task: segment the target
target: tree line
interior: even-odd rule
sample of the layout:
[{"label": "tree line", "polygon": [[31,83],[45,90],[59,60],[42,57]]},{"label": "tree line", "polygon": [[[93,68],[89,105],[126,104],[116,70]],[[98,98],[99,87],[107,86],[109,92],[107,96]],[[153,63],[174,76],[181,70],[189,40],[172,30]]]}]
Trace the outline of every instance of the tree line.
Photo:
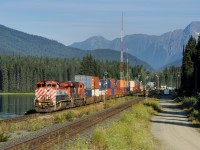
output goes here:
[{"label": "tree line", "polygon": [[199,91],[200,93],[200,37],[199,35],[197,42],[195,38],[191,36],[187,43],[185,47],[183,47],[183,53],[182,70],[181,87],[181,91],[184,95],[188,95],[188,96],[192,95],[196,95]]},{"label": "tree line", "polygon": [[[36,81],[46,80],[69,81],[73,81],[76,74],[89,75],[94,76],[98,76],[103,79],[103,72],[106,71],[108,72],[108,77],[113,78],[119,79],[119,62],[115,61],[105,61],[95,60],[91,55],[87,55],[80,59],[74,59],[54,58],[44,57],[28,56],[6,55],[0,55],[0,92],[34,92],[35,88]],[[134,66],[136,67],[129,66],[129,75],[131,79],[136,79],[139,73],[142,75],[145,70],[142,66]]]},{"label": "tree line", "polygon": [[[103,78],[103,74],[106,70],[108,73],[108,78],[112,78],[119,79],[120,76],[119,71],[120,65],[118,61],[102,61],[94,59],[92,55],[88,54],[81,59],[54,58],[44,57],[29,56],[7,55],[0,55],[0,92],[34,92],[35,88],[36,81],[46,80],[69,81],[74,81],[74,76],[78,74],[83,75],[97,76],[102,79]],[[181,67],[173,67],[167,68],[162,72],[158,73],[152,72],[146,69],[141,65],[137,65],[133,66],[128,66],[128,79],[133,80],[142,81],[144,86],[149,81],[169,86],[173,86],[177,87],[181,83],[180,81]],[[125,62],[124,65],[124,75],[126,78],[127,68]]]}]

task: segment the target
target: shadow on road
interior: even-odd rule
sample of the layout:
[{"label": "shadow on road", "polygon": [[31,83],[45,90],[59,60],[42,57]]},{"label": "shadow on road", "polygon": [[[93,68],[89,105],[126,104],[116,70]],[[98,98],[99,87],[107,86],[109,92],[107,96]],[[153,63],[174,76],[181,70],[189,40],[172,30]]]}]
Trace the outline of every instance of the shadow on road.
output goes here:
[{"label": "shadow on road", "polygon": [[187,113],[183,110],[179,109],[174,103],[173,105],[173,100],[168,98],[172,97],[169,95],[165,96],[162,96],[159,100],[159,102],[163,109],[162,110],[159,114],[155,115],[159,117],[159,120],[152,120],[151,122],[162,124],[168,124],[181,126],[193,128],[199,128],[200,126],[200,125],[191,124],[188,120]]},{"label": "shadow on road", "polygon": [[188,123],[178,122],[172,121],[174,122],[168,121],[163,121],[151,120],[151,122],[163,124],[167,124],[174,125],[182,126],[194,128],[199,128],[200,126],[199,125],[195,125]]}]

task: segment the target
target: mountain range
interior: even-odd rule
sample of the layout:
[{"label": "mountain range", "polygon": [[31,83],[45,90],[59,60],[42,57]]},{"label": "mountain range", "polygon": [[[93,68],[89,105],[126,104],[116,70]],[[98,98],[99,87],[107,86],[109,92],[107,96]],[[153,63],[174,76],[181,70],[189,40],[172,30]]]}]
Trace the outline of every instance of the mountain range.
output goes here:
[{"label": "mountain range", "polygon": [[[78,48],[74,48],[69,46],[66,46],[54,40],[52,40],[39,36],[29,34],[9,28],[2,25],[0,25],[0,54],[13,55],[19,55],[28,56],[26,55],[37,56],[49,57],[60,58],[75,58],[80,59],[84,56],[88,54],[90,54],[97,59],[104,61],[109,60],[111,61],[114,60],[118,61],[120,58],[120,52],[115,50],[107,49],[100,49],[89,51],[82,50]],[[153,69],[150,65],[143,61],[130,54],[128,56],[130,65],[134,66],[135,65],[142,65],[146,68],[150,70],[154,70]],[[125,60],[126,56],[124,53],[124,58]]]},{"label": "mountain range", "polygon": [[[156,69],[162,68],[162,67],[172,63],[172,62],[176,62],[179,66],[182,56],[183,47],[187,42],[191,35],[197,39],[198,38],[198,34],[196,33],[200,32],[200,21],[194,21],[189,24],[185,29],[178,29],[171,32],[167,32],[163,34],[158,36],[156,35],[136,34],[128,35],[124,36],[124,52],[128,47],[128,52],[132,55],[148,63]],[[89,38],[82,42],[76,42],[69,46],[73,47],[78,48],[86,50],[103,49],[111,49],[120,51],[120,38],[117,38],[113,40],[108,40],[101,36],[95,36]]]}]

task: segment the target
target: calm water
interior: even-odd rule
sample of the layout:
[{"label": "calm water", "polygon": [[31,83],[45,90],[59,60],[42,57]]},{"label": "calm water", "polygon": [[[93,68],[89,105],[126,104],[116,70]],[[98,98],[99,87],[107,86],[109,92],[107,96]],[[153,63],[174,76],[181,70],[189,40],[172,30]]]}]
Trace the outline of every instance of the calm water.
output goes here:
[{"label": "calm water", "polygon": [[15,94],[9,95],[9,94],[7,95],[0,95],[0,118],[7,118],[19,116],[24,115],[24,113],[28,111],[29,110],[34,109],[34,94]]}]

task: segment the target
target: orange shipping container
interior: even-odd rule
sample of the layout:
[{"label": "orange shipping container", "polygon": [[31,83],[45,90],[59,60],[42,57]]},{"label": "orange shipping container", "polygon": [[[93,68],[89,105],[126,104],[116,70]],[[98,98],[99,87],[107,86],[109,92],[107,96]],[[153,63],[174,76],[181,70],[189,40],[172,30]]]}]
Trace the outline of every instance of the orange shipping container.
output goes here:
[{"label": "orange shipping container", "polygon": [[111,96],[112,94],[111,93],[111,89],[106,89],[106,94],[107,96]]},{"label": "orange shipping container", "polygon": [[110,80],[111,88],[114,88],[115,86],[115,81],[112,77]]},{"label": "orange shipping container", "polygon": [[117,81],[118,83],[118,88],[125,88],[126,86],[126,81],[124,80],[119,80]]},{"label": "orange shipping container", "polygon": [[95,89],[99,89],[99,77],[97,77],[93,76],[92,79],[92,88]]}]

